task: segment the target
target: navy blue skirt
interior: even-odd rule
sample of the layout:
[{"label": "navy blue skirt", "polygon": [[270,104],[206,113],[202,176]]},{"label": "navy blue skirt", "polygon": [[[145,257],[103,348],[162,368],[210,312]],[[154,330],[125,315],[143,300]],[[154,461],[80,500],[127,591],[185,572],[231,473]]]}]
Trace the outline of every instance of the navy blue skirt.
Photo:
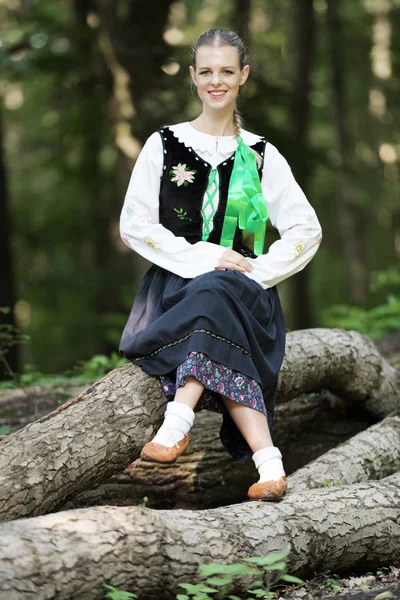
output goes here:
[{"label": "navy blue skirt", "polygon": [[[145,274],[138,291],[128,320],[123,332],[119,349],[121,355],[138,365],[149,375],[157,376],[164,382],[169,379],[173,382],[179,366],[195,353],[201,353],[213,361],[231,370],[233,376],[241,374],[257,383],[261,391],[264,406],[258,407],[266,415],[271,433],[273,433],[273,416],[277,398],[277,382],[284,355],[286,338],[284,317],[276,287],[265,289],[244,274],[234,270],[214,270],[191,279],[184,279],[154,264]],[[223,417],[220,433],[221,440],[235,461],[242,462],[251,456],[252,451],[234,423],[214,384],[210,390],[206,387],[196,409],[207,408],[222,413]],[[245,396],[241,401],[236,394],[231,400],[239,401],[248,406],[252,405]]]}]

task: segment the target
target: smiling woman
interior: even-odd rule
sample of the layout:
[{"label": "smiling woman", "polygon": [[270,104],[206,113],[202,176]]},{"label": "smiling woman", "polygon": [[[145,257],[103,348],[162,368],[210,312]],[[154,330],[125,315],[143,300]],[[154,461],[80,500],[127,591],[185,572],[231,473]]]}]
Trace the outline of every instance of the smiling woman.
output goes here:
[{"label": "smiling woman", "polygon": [[[147,139],[133,170],[120,219],[121,237],[128,246],[154,264],[145,275],[136,297],[120,343],[120,353],[149,374],[158,376],[168,402],[164,422],[154,438],[144,446],[140,457],[149,461],[172,462],[186,450],[196,411],[205,409],[222,413],[221,441],[235,461],[243,461],[251,456],[260,474],[260,479],[249,488],[248,497],[274,501],[285,493],[287,485],[281,454],[271,438],[278,379],[285,348],[285,324],[276,284],[305,267],[314,255],[321,240],[321,228],[314,210],[293,177],[290,167],[278,150],[262,136],[244,129],[236,104],[239,89],[247,80],[250,70],[242,40],[234,32],[224,29],[211,29],[200,36],[193,49],[193,63],[190,74],[202,103],[202,112],[194,121],[162,126]],[[264,253],[265,226],[269,217],[282,237]],[[254,234],[254,250],[243,244],[243,230]]]}]

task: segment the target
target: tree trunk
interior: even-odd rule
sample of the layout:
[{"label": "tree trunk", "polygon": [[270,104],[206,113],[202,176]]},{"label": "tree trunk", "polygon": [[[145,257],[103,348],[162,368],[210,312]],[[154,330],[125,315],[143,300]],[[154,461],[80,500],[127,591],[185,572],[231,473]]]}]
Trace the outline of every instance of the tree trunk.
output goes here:
[{"label": "tree trunk", "polygon": [[[121,471],[137,458],[143,445],[152,438],[161,423],[166,402],[157,378],[148,376],[139,368],[129,363],[114,370],[79,396],[43,418],[8,436],[1,443],[0,466],[0,519],[5,520],[41,514],[58,509],[78,493]],[[353,405],[363,406],[376,418],[382,418],[400,407],[399,374],[386,363],[370,340],[357,332],[316,329],[293,332],[288,335],[286,355],[281,373],[278,393],[281,402],[288,401],[302,394],[323,389],[332,389]]]},{"label": "tree trunk", "polygon": [[[308,136],[310,120],[310,105],[311,81],[315,55],[315,21],[313,0],[295,0],[294,5],[295,18],[293,19],[294,35],[294,45],[292,49],[293,61],[293,81],[290,113],[294,143],[296,144],[297,150],[291,165],[297,181],[306,195],[310,172],[308,145]],[[292,329],[304,329],[312,326],[315,321],[312,300],[310,296],[310,265],[295,275],[291,280],[289,284],[291,291],[292,304],[290,308],[292,319]]]},{"label": "tree trunk", "polygon": [[[9,203],[6,166],[5,158],[2,104],[2,99],[0,95],[0,283],[0,307],[9,307],[11,312],[6,315],[0,315],[0,322],[15,327],[14,313],[15,297],[13,267],[11,237],[11,225],[9,211]],[[9,379],[12,373],[17,371],[17,346],[12,346],[7,353],[5,359],[7,364],[0,360],[0,379]],[[0,358],[1,360],[1,346],[0,348]]]},{"label": "tree trunk", "polygon": [[[221,415],[207,411],[201,411],[197,415],[191,433],[190,449],[172,465],[149,464],[138,459],[123,472],[113,476],[92,489],[80,493],[62,508],[66,509],[103,504],[128,505],[142,503],[143,497],[148,496],[147,506],[154,508],[210,508],[245,500],[247,487],[254,481],[255,471],[251,460],[244,464],[234,462],[221,444],[219,433],[222,419]],[[366,411],[354,410],[347,402],[325,391],[277,405],[274,422],[274,442],[283,452],[285,469],[288,475],[376,422]],[[49,386],[35,386],[22,390],[9,390],[0,392],[0,412],[6,415],[0,419],[0,424],[20,428],[57,408],[61,399],[77,397],[91,382],[82,387],[64,385],[55,391]],[[219,485],[215,487],[215,476],[219,481]]]},{"label": "tree trunk", "polygon": [[[280,503],[249,502],[203,511],[157,511],[142,507],[100,507],[62,512],[0,525],[1,546],[0,551],[0,598],[18,600],[64,599],[87,600],[104,598],[104,584],[136,593],[139,600],[172,600],[181,589],[178,584],[199,582],[199,565],[211,562],[226,563],[240,562],[244,557],[262,556],[288,549],[287,572],[304,578],[328,569],[338,572],[344,569],[369,568],[391,563],[397,558],[400,545],[400,498],[399,494],[400,476],[399,472],[382,480],[340,487],[299,492],[290,491]],[[234,593],[243,593],[245,581],[236,581]]]},{"label": "tree trunk", "polygon": [[364,306],[367,298],[367,278],[366,263],[363,233],[364,228],[362,214],[357,198],[357,192],[354,182],[354,143],[352,137],[349,114],[345,96],[345,65],[343,56],[344,42],[341,33],[340,0],[327,0],[327,23],[330,46],[330,56],[332,75],[332,86],[336,117],[336,126],[338,137],[338,148],[340,155],[340,165],[338,169],[338,193],[341,209],[338,213],[342,215],[340,223],[343,234],[344,257],[349,269],[349,275],[348,279],[350,286],[348,291],[351,301]]},{"label": "tree trunk", "polygon": [[251,13],[251,0],[235,0],[233,9],[232,28],[240,37],[244,42],[248,49],[250,45],[250,40],[249,25]]},{"label": "tree trunk", "polygon": [[[125,471],[100,484],[97,488],[82,492],[62,508],[66,509],[102,505],[128,506],[141,504],[147,497],[146,506],[159,509],[185,508],[198,509],[212,508],[247,500],[247,488],[258,479],[252,460],[245,464],[233,463],[222,447],[216,435],[217,429],[212,415],[205,413],[200,426],[194,427],[189,453],[185,453],[173,465],[150,464],[139,459],[132,463]],[[290,489],[297,491],[310,488],[345,485],[373,479],[381,479],[400,470],[400,416],[387,417],[387,418],[320,456],[289,477]],[[289,475],[291,471],[287,468],[287,452],[278,441],[278,446],[282,452],[285,471]]]}]

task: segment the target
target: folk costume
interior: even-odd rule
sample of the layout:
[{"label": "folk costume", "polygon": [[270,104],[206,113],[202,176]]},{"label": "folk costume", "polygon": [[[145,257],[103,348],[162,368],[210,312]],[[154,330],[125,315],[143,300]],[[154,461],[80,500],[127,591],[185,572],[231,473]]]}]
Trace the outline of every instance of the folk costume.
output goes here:
[{"label": "folk costume", "polygon": [[[215,136],[197,131],[189,122],[162,127],[148,138],[134,166],[121,214],[120,229],[122,240],[133,250],[153,263],[142,280],[120,342],[120,353],[149,374],[158,376],[166,397],[172,400],[178,387],[184,385],[190,375],[206,386],[194,412],[206,409],[223,414],[220,436],[222,443],[235,461],[243,462],[253,453],[230,416],[220,395],[262,412],[267,418],[271,433],[277,394],[277,381],[285,350],[285,324],[276,284],[304,268],[317,251],[321,238],[321,228],[314,210],[295,180],[287,162],[274,146],[264,138],[243,129],[240,136]],[[214,269],[228,246],[246,257],[253,267],[251,272]],[[279,232],[280,238],[263,254],[265,225],[268,217]],[[254,249],[243,243],[243,231],[254,232]],[[262,160],[258,166],[251,148],[257,151]]]}]

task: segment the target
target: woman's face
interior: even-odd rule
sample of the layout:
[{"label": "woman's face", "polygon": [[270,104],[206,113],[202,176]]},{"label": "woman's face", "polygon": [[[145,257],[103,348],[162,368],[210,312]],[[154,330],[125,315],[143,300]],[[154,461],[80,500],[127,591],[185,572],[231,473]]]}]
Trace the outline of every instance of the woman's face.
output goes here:
[{"label": "woman's face", "polygon": [[196,56],[196,68],[190,67],[190,73],[204,107],[209,107],[216,110],[226,109],[234,105],[240,86],[246,81],[251,67],[247,64],[241,71],[240,66],[238,53],[235,47],[229,46],[214,47],[210,46],[200,46],[197,51]]}]

